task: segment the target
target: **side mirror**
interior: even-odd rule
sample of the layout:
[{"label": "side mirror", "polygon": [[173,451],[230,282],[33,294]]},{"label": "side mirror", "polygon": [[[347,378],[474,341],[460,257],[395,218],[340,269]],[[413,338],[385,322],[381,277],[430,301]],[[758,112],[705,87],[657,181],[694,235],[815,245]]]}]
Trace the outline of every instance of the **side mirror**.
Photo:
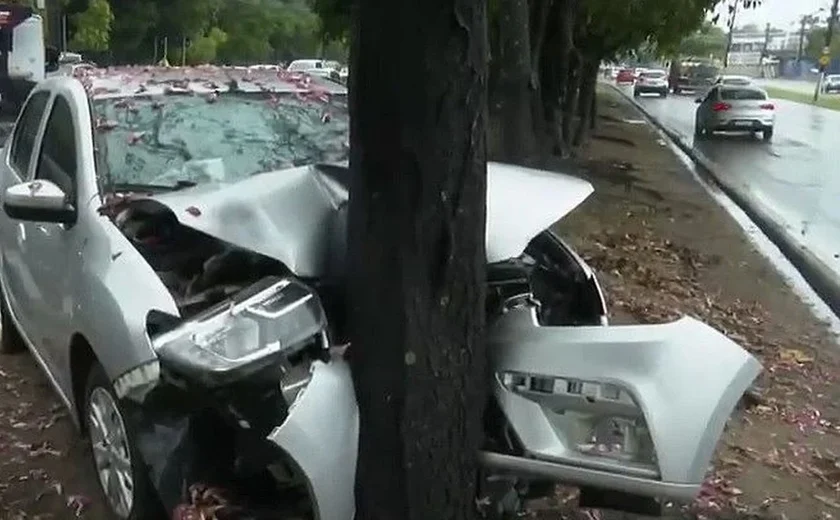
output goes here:
[{"label": "side mirror", "polygon": [[17,220],[70,224],[75,223],[77,216],[75,208],[66,201],[67,197],[64,191],[49,180],[40,179],[17,184],[10,187],[4,192],[3,209],[10,218]]}]

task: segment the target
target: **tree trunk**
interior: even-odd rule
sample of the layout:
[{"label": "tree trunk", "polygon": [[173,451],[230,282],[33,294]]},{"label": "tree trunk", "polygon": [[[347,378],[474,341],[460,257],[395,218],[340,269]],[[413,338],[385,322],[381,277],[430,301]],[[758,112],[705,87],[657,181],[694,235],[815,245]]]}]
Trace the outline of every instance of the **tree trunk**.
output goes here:
[{"label": "tree trunk", "polygon": [[543,50],[546,45],[549,15],[554,0],[531,0],[530,10],[531,30],[530,40],[531,46],[531,67],[530,94],[532,113],[532,121],[536,138],[536,144],[541,150],[547,131],[547,121],[545,115],[543,88],[543,82],[541,76]]},{"label": "tree trunk", "polygon": [[570,64],[567,74],[563,104],[562,109],[563,113],[561,126],[562,130],[563,143],[566,150],[570,150],[573,144],[573,138],[572,129],[576,114],[577,102],[581,81],[580,53],[574,49],[570,56]]},{"label": "tree trunk", "polygon": [[570,153],[568,144],[571,126],[567,126],[566,119],[563,115],[566,98],[571,87],[569,80],[571,75],[574,45],[574,29],[578,8],[578,0],[556,0],[555,4],[556,8],[555,14],[558,27],[556,39],[552,46],[556,53],[553,57],[546,56],[546,59],[553,59],[555,63],[557,90],[556,104],[552,104],[554,108],[555,132],[556,141],[554,147],[555,153],[564,157]]},{"label": "tree trunk", "polygon": [[532,70],[530,42],[529,13],[528,0],[503,0],[499,5],[500,30],[498,63],[500,72],[499,89],[501,107],[500,114],[503,142],[503,160],[514,163],[525,163],[536,151],[530,91]]},{"label": "tree trunk", "polygon": [[359,456],[357,470],[357,520],[476,519],[477,450],[482,438],[482,417],[486,396],[486,356],[484,339],[486,168],[485,128],[487,119],[486,8],[485,0],[407,0],[400,2],[360,0],[357,7],[350,69],[353,77],[350,91],[352,180],[349,222],[350,357],[360,414]]},{"label": "tree trunk", "polygon": [[583,59],[580,69],[581,78],[580,82],[579,105],[579,118],[573,144],[577,147],[582,145],[588,136],[588,132],[591,124],[591,110],[597,85],[597,78],[599,62],[598,58],[587,57]]}]

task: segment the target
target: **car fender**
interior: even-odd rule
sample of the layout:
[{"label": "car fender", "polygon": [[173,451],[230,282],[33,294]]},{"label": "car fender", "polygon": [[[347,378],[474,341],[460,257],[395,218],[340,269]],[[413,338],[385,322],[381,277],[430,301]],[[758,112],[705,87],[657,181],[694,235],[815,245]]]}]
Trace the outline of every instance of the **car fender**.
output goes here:
[{"label": "car fender", "polygon": [[[147,333],[146,323],[149,312],[155,310],[176,316],[180,315],[175,301],[160,279],[141,255],[108,218],[97,213],[97,208],[91,207],[86,217],[91,230],[82,258],[80,275],[74,282],[73,292],[76,296],[73,308],[72,322],[77,333],[84,336],[111,381],[135,368],[156,361],[157,357]],[[92,205],[99,205],[98,200],[93,200]]]}]

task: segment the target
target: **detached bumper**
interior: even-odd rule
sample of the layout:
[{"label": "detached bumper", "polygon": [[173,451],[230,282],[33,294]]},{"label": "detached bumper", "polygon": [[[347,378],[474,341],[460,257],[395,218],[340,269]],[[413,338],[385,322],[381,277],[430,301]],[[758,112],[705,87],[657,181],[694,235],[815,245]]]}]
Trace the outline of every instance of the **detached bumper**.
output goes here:
[{"label": "detached bumper", "polygon": [[285,422],[271,432],[267,439],[284,450],[300,469],[308,485],[316,520],[352,520],[355,514],[355,500],[354,489],[358,446],[359,418],[357,405],[349,367],[344,360],[335,359],[328,364],[316,362],[310,383],[298,399]]}]

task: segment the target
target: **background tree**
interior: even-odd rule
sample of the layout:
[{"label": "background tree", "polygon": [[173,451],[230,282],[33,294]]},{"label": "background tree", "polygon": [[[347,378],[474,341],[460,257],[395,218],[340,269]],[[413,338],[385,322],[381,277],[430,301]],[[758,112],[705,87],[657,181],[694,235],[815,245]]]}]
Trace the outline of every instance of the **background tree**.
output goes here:
[{"label": "background tree", "polygon": [[[806,33],[806,43],[804,55],[815,60],[819,59],[822,54],[822,50],[825,44],[825,40],[827,29],[825,26],[816,26]],[[830,47],[830,56],[836,56],[840,55],[840,38],[833,38]]]},{"label": "background tree", "polygon": [[69,45],[71,49],[81,51],[91,51],[100,52],[109,49],[111,28],[114,17],[108,0],[90,0],[86,10],[72,16],[71,20],[74,27],[74,33]]},{"label": "background tree", "polygon": [[359,0],[351,48],[350,85],[352,187],[349,214],[349,242],[352,343],[350,354],[361,420],[360,447],[357,475],[357,517],[361,520],[476,519],[477,450],[482,438],[482,414],[486,398],[484,323],[486,167],[485,131],[487,94],[486,13],[484,0]]},{"label": "background tree", "polygon": [[709,22],[707,22],[697,31],[683,39],[675,50],[678,55],[692,57],[709,57],[722,58],[725,52],[726,44],[726,33],[719,27]]}]

